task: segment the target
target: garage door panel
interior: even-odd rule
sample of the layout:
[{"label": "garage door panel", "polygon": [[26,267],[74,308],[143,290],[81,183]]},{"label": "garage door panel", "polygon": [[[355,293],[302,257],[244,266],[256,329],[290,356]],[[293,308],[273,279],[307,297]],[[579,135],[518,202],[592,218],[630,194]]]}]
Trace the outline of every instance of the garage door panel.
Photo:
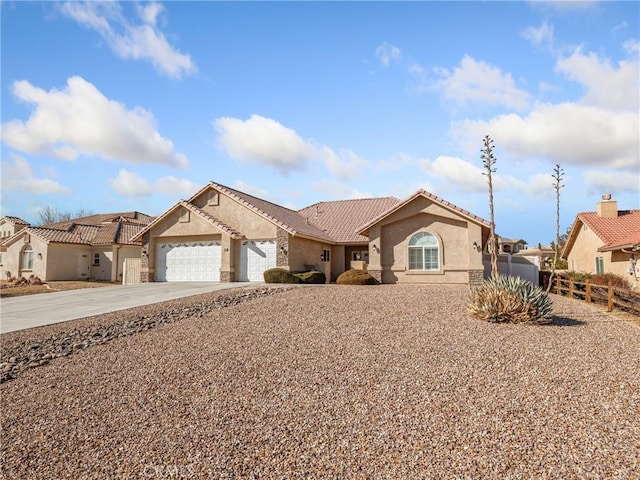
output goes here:
[{"label": "garage door panel", "polygon": [[210,242],[190,242],[171,244],[159,244],[157,248],[157,269],[156,281],[220,281],[221,253],[221,242]]},{"label": "garage door panel", "polygon": [[265,270],[276,267],[276,244],[275,240],[256,240],[254,241],[247,241],[243,242],[241,250],[241,262],[240,281],[264,281],[263,273]]}]

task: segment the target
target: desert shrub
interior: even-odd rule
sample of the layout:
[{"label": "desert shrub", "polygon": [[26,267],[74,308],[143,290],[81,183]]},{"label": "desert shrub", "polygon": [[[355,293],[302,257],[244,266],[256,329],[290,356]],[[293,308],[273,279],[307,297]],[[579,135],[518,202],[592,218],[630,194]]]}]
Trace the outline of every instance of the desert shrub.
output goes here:
[{"label": "desert shrub", "polygon": [[590,283],[601,285],[609,285],[609,281],[613,287],[621,288],[630,290],[631,286],[627,280],[627,279],[622,276],[612,273],[605,273],[598,275],[593,275],[590,280]]},{"label": "desert shrub", "polygon": [[471,315],[482,320],[494,323],[545,323],[549,321],[552,313],[552,301],[543,289],[519,277],[513,277],[500,275],[486,279],[475,289],[471,291],[468,310]]},{"label": "desert shrub", "polygon": [[376,279],[370,275],[367,271],[363,270],[353,269],[349,269],[337,277],[336,283],[342,285],[375,285],[378,283]]},{"label": "desert shrub", "polygon": [[[592,284],[607,286],[610,281],[612,286],[625,289],[631,289],[631,286],[625,277],[612,273],[594,274],[583,272],[570,271],[565,274],[567,277],[575,282],[584,283],[588,280]],[[585,290],[584,285],[576,285],[574,288],[578,290]]]},{"label": "desert shrub", "polygon": [[317,271],[313,270],[311,271],[297,273],[293,274],[300,279],[302,283],[307,284],[326,284],[326,277],[324,273]]},{"label": "desert shrub", "polygon": [[265,283],[288,283],[290,284],[301,283],[300,279],[288,270],[280,268],[273,268],[265,271],[263,275]]}]

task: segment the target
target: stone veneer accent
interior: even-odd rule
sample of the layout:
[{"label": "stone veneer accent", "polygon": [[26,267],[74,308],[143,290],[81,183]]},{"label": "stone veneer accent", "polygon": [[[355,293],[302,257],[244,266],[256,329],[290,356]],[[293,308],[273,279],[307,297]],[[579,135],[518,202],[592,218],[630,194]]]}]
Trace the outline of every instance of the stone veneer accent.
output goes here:
[{"label": "stone veneer accent", "polygon": [[[276,250],[277,248],[276,256],[276,266],[281,267],[288,267],[289,263],[289,235],[286,231],[278,227],[276,237]],[[284,247],[285,252],[281,251]]]},{"label": "stone veneer accent", "polygon": [[484,271],[482,270],[469,270],[469,286],[472,288],[479,286],[482,282],[484,277]]},{"label": "stone veneer accent", "polygon": [[221,271],[220,274],[220,282],[226,283],[231,282],[235,281],[234,280],[232,276],[232,272],[226,271]]},{"label": "stone veneer accent", "polygon": [[149,260],[150,236],[150,232],[145,232],[142,237],[142,250],[147,252],[147,254],[142,254],[141,257],[141,279],[140,279],[142,283],[150,283],[149,268]]},{"label": "stone veneer accent", "polygon": [[380,283],[382,283],[382,271],[380,270],[368,270],[368,273],[376,280]]}]

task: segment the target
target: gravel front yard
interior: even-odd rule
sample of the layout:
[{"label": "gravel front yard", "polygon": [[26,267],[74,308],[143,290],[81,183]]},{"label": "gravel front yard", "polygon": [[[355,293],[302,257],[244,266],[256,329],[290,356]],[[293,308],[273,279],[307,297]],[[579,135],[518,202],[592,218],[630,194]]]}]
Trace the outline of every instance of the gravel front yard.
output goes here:
[{"label": "gravel front yard", "polygon": [[553,326],[491,325],[466,316],[467,287],[392,286],[356,287],[334,285],[296,288],[193,314],[194,303],[214,300],[222,292],[2,336],[4,355],[24,341],[40,342],[49,335],[62,336],[68,331],[155,317],[171,309],[190,313],[183,318],[86,348],[22,372],[1,385],[2,473],[6,479],[217,478],[273,478],[640,479],[640,327],[580,303],[554,296],[556,316]]}]

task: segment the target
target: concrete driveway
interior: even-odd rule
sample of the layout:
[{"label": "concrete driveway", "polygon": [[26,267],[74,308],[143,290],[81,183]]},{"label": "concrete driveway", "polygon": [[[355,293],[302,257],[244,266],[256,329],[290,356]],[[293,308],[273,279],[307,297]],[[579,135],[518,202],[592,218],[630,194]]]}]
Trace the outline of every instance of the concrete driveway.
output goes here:
[{"label": "concrete driveway", "polygon": [[181,282],[177,283],[149,283],[132,285],[82,289],[0,299],[0,333],[4,333],[77,319],[130,308],[157,303],[169,300],[221,290],[261,284],[258,282],[214,283],[210,282]]}]

